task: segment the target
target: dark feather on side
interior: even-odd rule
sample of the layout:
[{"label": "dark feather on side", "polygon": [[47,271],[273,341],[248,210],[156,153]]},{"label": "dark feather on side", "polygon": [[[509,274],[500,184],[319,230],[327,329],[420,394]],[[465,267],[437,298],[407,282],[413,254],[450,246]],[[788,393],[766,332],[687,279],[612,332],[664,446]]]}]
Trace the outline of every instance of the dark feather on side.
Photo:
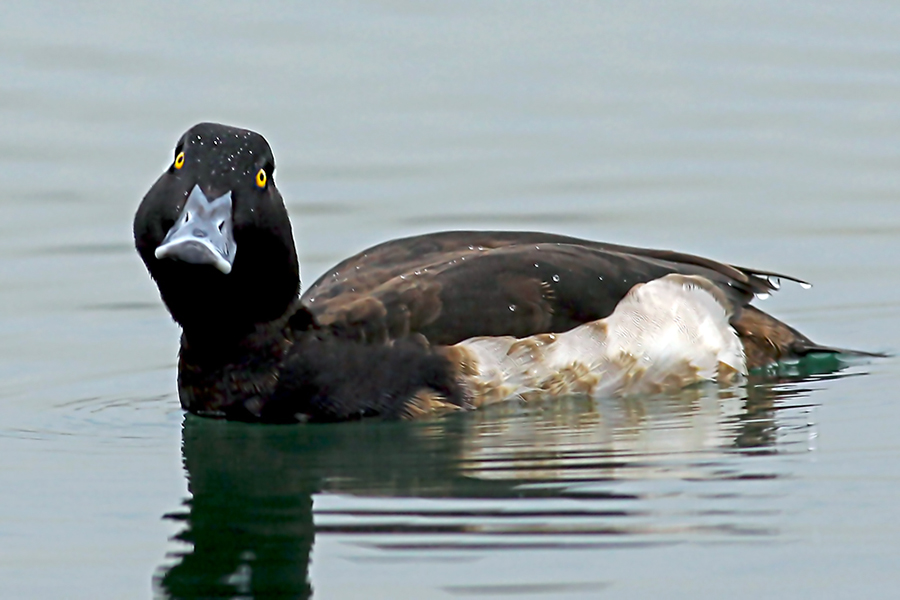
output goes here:
[{"label": "dark feather on side", "polygon": [[391,419],[403,418],[407,413],[407,403],[422,394],[438,395],[448,404],[463,407],[465,402],[454,368],[448,360],[422,345],[402,340],[389,345],[363,344],[321,333],[309,332],[297,341],[283,366],[281,379],[272,397],[265,406],[261,418],[270,422],[290,422],[299,421],[322,422],[351,420],[375,416]]}]

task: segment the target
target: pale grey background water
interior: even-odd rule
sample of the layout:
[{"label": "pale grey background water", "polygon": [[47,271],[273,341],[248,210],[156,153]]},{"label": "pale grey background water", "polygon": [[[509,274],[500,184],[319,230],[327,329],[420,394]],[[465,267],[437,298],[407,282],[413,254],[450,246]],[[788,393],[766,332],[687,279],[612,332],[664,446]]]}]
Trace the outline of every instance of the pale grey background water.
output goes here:
[{"label": "pale grey background water", "polygon": [[900,6],[892,2],[492,2],[212,2],[188,3],[4,2],[0,7],[0,591],[4,598],[197,597],[213,593],[248,597],[280,584],[282,597],[302,597],[312,528],[316,529],[309,576],[315,598],[588,597],[893,597],[899,584],[900,372],[895,358],[854,366],[837,376],[687,393],[676,398],[505,411],[410,426],[354,425],[308,431],[184,422],[173,388],[178,334],[130,245],[131,215],[144,192],[166,166],[181,131],[200,120],[215,120],[256,129],[268,137],[277,155],[277,180],[291,211],[306,282],[349,253],[396,235],[461,227],[542,229],[628,244],[672,248],[807,278],[815,288],[788,287],[763,305],[823,343],[895,351],[900,311]]}]

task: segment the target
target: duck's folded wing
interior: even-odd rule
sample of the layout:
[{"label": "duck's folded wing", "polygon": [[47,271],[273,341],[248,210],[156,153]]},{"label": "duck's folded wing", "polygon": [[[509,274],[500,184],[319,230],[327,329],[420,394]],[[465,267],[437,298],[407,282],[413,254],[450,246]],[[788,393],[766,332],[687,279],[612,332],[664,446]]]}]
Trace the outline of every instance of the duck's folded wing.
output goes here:
[{"label": "duck's folded wing", "polygon": [[643,255],[622,247],[552,241],[533,243],[517,234],[516,243],[496,243],[494,248],[469,237],[474,243],[446,250],[433,239],[421,238],[434,249],[421,252],[418,262],[400,255],[415,243],[387,247],[395,256],[381,264],[372,259],[379,246],[355,264],[346,261],[335,269],[339,276],[324,277],[305,293],[303,299],[321,325],[333,328],[348,337],[369,341],[396,339],[421,334],[432,344],[451,344],[476,336],[510,335],[520,337],[546,332],[559,332],[608,316],[632,286],[674,273],[700,275],[717,284],[737,307],[747,303],[754,294],[772,289],[768,281],[726,265],[693,256],[646,250],[653,255]]},{"label": "duck's folded wing", "polygon": [[562,235],[539,232],[480,231],[447,231],[396,239],[379,244],[348,258],[331,268],[306,289],[302,299],[307,303],[332,298],[348,293],[368,293],[394,277],[444,262],[461,259],[506,247],[517,246],[544,248],[561,244],[629,256],[650,258],[670,263],[676,271],[680,265],[692,265],[718,273],[726,279],[759,293],[777,289],[772,283],[772,279],[798,280],[784,275],[733,266],[702,257],[673,251],[641,248],[591,241]]}]

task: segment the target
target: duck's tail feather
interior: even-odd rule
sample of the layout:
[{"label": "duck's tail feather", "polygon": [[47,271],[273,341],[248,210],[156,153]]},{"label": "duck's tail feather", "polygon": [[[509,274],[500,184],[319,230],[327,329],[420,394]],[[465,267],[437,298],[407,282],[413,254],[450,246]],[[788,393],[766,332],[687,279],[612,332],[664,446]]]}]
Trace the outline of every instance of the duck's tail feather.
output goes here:
[{"label": "duck's tail feather", "polygon": [[864,351],[860,350],[813,344],[800,349],[796,352],[800,356],[804,356],[817,353],[836,354],[844,355],[849,357],[872,358],[887,358],[893,355],[891,353],[881,352]]},{"label": "duck's tail feather", "polygon": [[748,368],[753,369],[764,367],[780,361],[795,359],[817,353],[822,353],[871,358],[881,358],[889,355],[885,353],[862,351],[822,345],[814,342],[797,330],[766,313],[752,306],[744,306],[740,312],[732,319],[731,323],[743,342]]}]

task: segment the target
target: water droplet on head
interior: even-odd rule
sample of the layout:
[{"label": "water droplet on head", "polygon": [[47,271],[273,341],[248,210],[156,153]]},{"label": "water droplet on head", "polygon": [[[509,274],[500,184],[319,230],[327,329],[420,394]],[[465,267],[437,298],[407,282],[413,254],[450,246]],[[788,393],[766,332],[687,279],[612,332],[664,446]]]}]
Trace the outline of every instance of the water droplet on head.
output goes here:
[{"label": "water droplet on head", "polygon": [[555,282],[559,282],[560,281],[560,277],[558,274],[554,274],[551,279]]},{"label": "water droplet on head", "polygon": [[510,304],[508,307],[508,308],[511,312],[515,312],[516,310],[516,305],[514,304]]},{"label": "water droplet on head", "polygon": [[539,266],[539,264],[538,263],[534,263],[534,267],[538,268]]}]

